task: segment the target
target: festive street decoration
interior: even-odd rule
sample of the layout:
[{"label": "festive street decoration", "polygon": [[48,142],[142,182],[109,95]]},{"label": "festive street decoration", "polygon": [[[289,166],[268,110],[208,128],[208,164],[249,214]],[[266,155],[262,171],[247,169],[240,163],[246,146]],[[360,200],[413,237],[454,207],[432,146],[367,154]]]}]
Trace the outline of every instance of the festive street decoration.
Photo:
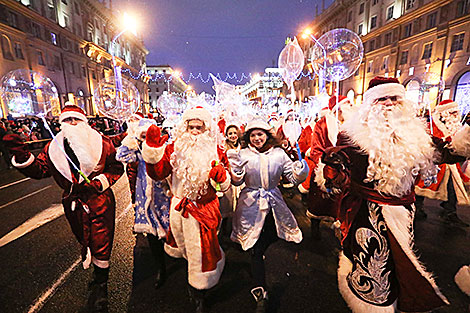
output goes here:
[{"label": "festive street decoration", "polygon": [[60,112],[60,107],[58,91],[53,82],[47,77],[37,72],[26,69],[19,69],[9,72],[3,76],[0,82],[0,93],[4,103],[6,104],[9,114],[15,117],[24,116],[37,116],[58,115]]},{"label": "festive street decoration", "polygon": [[304,54],[297,41],[297,37],[293,40],[286,44],[286,45],[279,55],[278,62],[278,67],[283,70],[282,75],[283,80],[291,91],[291,99],[293,103],[295,100],[294,88],[293,83],[297,78],[302,71],[304,66]]}]

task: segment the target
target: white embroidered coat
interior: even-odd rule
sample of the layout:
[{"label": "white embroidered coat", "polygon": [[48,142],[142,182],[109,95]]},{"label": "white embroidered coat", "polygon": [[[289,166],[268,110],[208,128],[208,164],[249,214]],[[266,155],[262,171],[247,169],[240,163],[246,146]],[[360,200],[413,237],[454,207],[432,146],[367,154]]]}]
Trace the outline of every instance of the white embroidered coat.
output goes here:
[{"label": "white embroidered coat", "polygon": [[303,182],[306,178],[308,174],[308,168],[307,166],[294,170],[293,162],[281,148],[272,148],[265,152],[260,153],[255,148],[249,147],[240,150],[240,158],[241,164],[247,161],[241,174],[232,172],[232,181],[234,185],[239,185],[245,182],[245,187],[241,191],[233,219],[233,230],[231,235],[231,239],[236,242],[240,243],[243,249],[247,250],[254,246],[260,235],[267,214],[272,210],[276,226],[278,237],[287,241],[292,241],[298,243],[302,241],[302,235],[295,218],[293,214],[287,206],[278,187],[282,174],[291,182],[297,185]]}]

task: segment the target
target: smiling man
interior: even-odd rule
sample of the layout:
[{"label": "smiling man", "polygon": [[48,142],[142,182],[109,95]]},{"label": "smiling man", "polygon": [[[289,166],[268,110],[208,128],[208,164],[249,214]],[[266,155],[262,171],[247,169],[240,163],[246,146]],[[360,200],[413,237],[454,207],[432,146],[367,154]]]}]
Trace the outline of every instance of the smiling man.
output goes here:
[{"label": "smiling man", "polygon": [[[86,116],[81,108],[71,105],[66,105],[59,118],[61,130],[53,141],[48,144],[40,154],[36,157],[28,151],[22,139],[17,135],[7,135],[4,139],[7,143],[13,156],[12,163],[18,170],[28,177],[39,179],[53,177],[56,182],[63,190],[62,202],[67,219],[75,236],[82,246],[83,267],[87,269],[92,262],[94,268],[93,280],[89,285],[90,292],[88,300],[89,310],[93,312],[106,312],[108,303],[107,296],[107,284],[109,272],[109,262],[113,243],[115,220],[115,198],[110,186],[114,184],[123,173],[123,165],[115,159],[116,152],[111,140],[99,134],[88,125]],[[75,167],[75,166],[90,179],[90,183],[86,183]]]},{"label": "smiling man", "polygon": [[221,219],[216,191],[220,187],[222,192],[227,190],[230,186],[230,176],[227,172],[228,162],[222,147],[224,140],[210,114],[207,110],[201,107],[187,109],[183,115],[182,121],[175,129],[175,142],[165,145],[168,136],[161,136],[160,129],[153,125],[148,130],[142,154],[147,166],[148,175],[155,180],[161,180],[171,176],[171,190],[173,195],[170,211],[170,230],[165,246],[165,250],[170,256],[179,258],[184,257],[188,262],[188,278],[190,294],[197,307],[196,312],[205,312],[205,296],[206,290],[211,288],[217,284],[225,264],[225,258],[217,238],[217,229]]}]

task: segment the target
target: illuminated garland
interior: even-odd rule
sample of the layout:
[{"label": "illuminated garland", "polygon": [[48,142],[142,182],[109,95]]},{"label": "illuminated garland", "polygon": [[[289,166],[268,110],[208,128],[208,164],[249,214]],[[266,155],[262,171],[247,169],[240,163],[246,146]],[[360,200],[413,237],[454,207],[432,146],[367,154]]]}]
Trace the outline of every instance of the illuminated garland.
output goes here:
[{"label": "illuminated garland", "polygon": [[[179,78],[187,84],[192,80],[199,80],[204,84],[208,83],[212,83],[212,79],[208,73],[206,79],[201,72],[196,75],[191,72],[188,78],[185,78],[183,74],[176,76],[165,74],[155,74],[152,76],[145,74],[145,72],[141,70],[137,75],[134,75],[131,70],[127,69],[122,69],[122,73],[127,73],[132,79],[137,80],[142,79],[147,82],[151,81],[154,82],[159,81],[163,81],[166,83],[170,82],[174,79]],[[237,73],[230,74],[230,73],[226,71],[225,78],[222,79],[220,72],[215,75],[219,80],[226,82],[229,80],[236,80],[237,83],[240,83],[245,80],[250,80],[254,77],[252,73],[247,73],[242,72],[239,78]],[[305,73],[301,72],[296,80],[299,80],[305,77],[310,80],[314,79],[315,75],[309,72]],[[271,75],[270,77],[282,79],[281,75]]]}]

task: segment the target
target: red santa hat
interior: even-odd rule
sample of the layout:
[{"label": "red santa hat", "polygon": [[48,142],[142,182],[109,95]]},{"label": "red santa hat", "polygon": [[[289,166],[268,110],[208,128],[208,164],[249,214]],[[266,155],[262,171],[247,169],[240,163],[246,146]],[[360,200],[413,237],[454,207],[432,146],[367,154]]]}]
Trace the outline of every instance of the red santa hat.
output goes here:
[{"label": "red santa hat", "polygon": [[286,113],[286,117],[287,116],[294,114],[294,113],[293,109],[289,109]]},{"label": "red santa hat", "polygon": [[226,123],[225,118],[224,120],[223,118],[219,120],[217,124],[219,128],[220,132],[224,134],[226,129]]},{"label": "red santa hat", "polygon": [[85,113],[80,107],[73,105],[66,105],[62,110],[62,111],[59,117],[59,123],[62,123],[63,120],[71,117],[87,122],[87,119]]},{"label": "red santa hat", "polygon": [[339,95],[338,98],[338,104],[335,96],[330,97],[328,104],[328,106],[329,110],[333,111],[336,107],[336,103],[337,104],[341,107],[341,103],[342,104],[350,100],[345,96],[341,95]]},{"label": "red santa hat", "polygon": [[137,120],[140,120],[144,118],[144,115],[140,112],[136,112],[131,116]]},{"label": "red santa hat", "polygon": [[405,90],[404,86],[400,84],[397,78],[389,77],[385,77],[377,76],[370,81],[368,89],[364,92],[363,99],[363,103],[366,105],[370,105],[376,100],[382,97],[391,96],[397,96],[404,100],[405,96]]},{"label": "red santa hat", "polygon": [[459,110],[459,107],[457,103],[451,100],[442,100],[434,109],[434,110],[436,113],[440,113],[451,110]]},{"label": "red santa hat", "polygon": [[182,118],[183,122],[188,122],[186,121],[197,119],[203,121],[206,126],[209,126],[212,120],[212,116],[209,111],[204,108],[201,106],[197,106],[186,110],[183,114]]},{"label": "red santa hat", "polygon": [[323,117],[330,111],[328,107],[323,107],[325,108],[322,108],[318,114],[318,117],[321,118]]},{"label": "red santa hat", "polygon": [[154,118],[153,115],[154,114],[148,113],[147,116],[148,119],[153,119]]}]

